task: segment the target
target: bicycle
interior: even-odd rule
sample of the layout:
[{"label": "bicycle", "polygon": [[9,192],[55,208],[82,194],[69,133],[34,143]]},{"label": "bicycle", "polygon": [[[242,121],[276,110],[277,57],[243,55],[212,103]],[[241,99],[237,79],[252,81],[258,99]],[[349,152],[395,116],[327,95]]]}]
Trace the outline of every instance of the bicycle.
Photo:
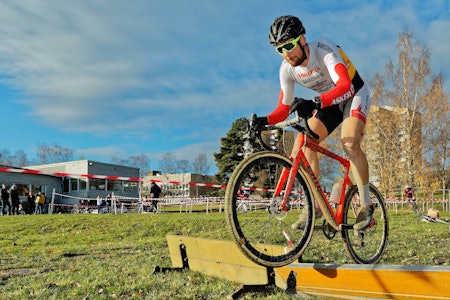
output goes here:
[{"label": "bicycle", "polygon": [[410,204],[411,208],[412,209],[414,213],[419,213],[420,210],[419,210],[416,200],[416,198],[410,197],[406,197],[406,202]]},{"label": "bicycle", "polygon": [[[378,263],[387,246],[389,228],[387,210],[383,197],[374,185],[370,184],[370,196],[375,207],[373,218],[367,228],[357,230],[353,228],[356,221],[359,198],[358,190],[349,177],[350,165],[349,160],[327,150],[311,139],[307,138],[306,132],[314,136],[307,125],[301,126],[302,119],[298,116],[268,127],[269,130],[292,127],[299,131],[296,140],[300,150],[292,161],[284,155],[273,151],[263,140],[260,132],[256,135],[266,150],[249,155],[239,163],[230,177],[225,194],[225,211],[228,225],[231,230],[234,241],[244,255],[257,264],[268,267],[280,267],[291,263],[300,258],[312,238],[315,222],[314,198],[324,214],[323,233],[330,240],[334,238],[337,232],[340,232],[344,241],[346,251],[356,264],[373,264]],[[334,210],[330,204],[303,151],[303,147],[308,147],[337,161],[344,169],[341,197]],[[241,200],[238,195],[243,190],[247,190],[251,193],[248,200],[252,204],[251,209],[242,210]],[[303,229],[292,229],[291,225],[297,221],[303,210],[307,210],[307,220]],[[252,115],[251,121],[257,117]]]}]

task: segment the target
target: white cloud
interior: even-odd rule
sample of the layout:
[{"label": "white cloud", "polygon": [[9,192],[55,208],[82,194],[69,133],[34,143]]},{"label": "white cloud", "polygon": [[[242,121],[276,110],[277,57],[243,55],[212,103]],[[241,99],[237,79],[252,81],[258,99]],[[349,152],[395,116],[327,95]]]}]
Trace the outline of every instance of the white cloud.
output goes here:
[{"label": "white cloud", "polygon": [[[63,1],[53,0],[41,1],[12,0],[0,2],[0,85],[16,88],[23,92],[22,102],[33,118],[68,135],[82,132],[88,135],[123,139],[112,143],[125,145],[133,140],[144,145],[164,133],[164,142],[172,146],[181,137],[190,153],[205,147],[210,152],[217,151],[220,138],[236,118],[255,112],[259,114],[268,113],[275,107],[278,95],[278,67],[281,59],[267,42],[268,28],[275,17],[282,14],[296,14],[305,22],[308,40],[322,35],[338,41],[362,74],[369,76],[382,71],[389,59],[395,60],[398,34],[407,28],[413,29],[419,40],[429,45],[432,55],[432,66],[436,72],[450,69],[447,54],[450,42],[445,33],[450,31],[448,5],[443,1],[402,1],[398,2],[376,1],[365,3],[358,1],[337,2],[317,1],[306,6],[295,0],[265,3],[258,1],[164,1]],[[310,91],[299,88],[295,92],[300,96],[313,96]],[[105,146],[101,151],[106,154],[111,148]],[[448,81],[445,88],[450,91]]]}]

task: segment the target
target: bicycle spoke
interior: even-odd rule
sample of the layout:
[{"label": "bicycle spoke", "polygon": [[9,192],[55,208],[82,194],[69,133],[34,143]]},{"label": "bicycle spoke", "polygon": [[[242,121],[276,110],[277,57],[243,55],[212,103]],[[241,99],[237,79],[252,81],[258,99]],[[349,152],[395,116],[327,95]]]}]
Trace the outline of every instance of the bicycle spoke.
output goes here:
[{"label": "bicycle spoke", "polygon": [[[342,235],[344,239],[347,251],[352,258],[357,263],[362,263],[369,264],[377,263],[380,259],[387,245],[388,235],[388,226],[387,211],[382,196],[372,184],[370,187],[370,195],[375,209],[372,220],[368,228],[361,230],[355,230],[351,229],[342,231]],[[356,215],[355,210],[359,203],[359,198],[357,189],[354,185],[348,192],[346,196],[346,206],[344,214],[344,224],[356,224]]]},{"label": "bicycle spoke", "polygon": [[[298,175],[290,194],[288,206],[284,210],[281,205],[286,185],[280,186],[280,179],[283,169],[290,168],[290,161],[285,158],[274,153],[260,153],[243,162],[235,176],[230,179],[229,188],[227,189],[226,204],[227,219],[235,238],[237,244],[245,255],[257,263],[267,266],[279,266],[288,264],[299,257],[309,241],[312,233],[311,228],[303,229],[293,229],[292,224],[296,222],[303,210],[307,209],[307,214],[312,214],[311,199],[304,180]],[[248,191],[246,198],[238,196],[243,191]],[[277,187],[282,190],[280,195],[275,195]],[[309,224],[312,225],[312,216],[310,216]]]}]

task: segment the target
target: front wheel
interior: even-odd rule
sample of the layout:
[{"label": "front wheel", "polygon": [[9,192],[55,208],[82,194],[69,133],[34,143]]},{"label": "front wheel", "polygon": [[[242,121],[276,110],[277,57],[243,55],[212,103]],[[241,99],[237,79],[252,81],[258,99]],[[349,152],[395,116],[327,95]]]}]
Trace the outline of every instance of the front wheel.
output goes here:
[{"label": "front wheel", "polygon": [[[388,242],[389,224],[387,211],[383,197],[374,185],[370,184],[369,189],[370,195],[374,208],[373,219],[369,226],[363,230],[343,229],[342,234],[347,252],[356,263],[365,264],[375,264],[379,262],[387,246]],[[355,224],[360,201],[358,190],[357,186],[353,186],[346,192],[343,220],[343,224]]]},{"label": "front wheel", "polygon": [[[268,267],[278,267],[286,265],[299,258],[309,242],[313,232],[314,209],[312,199],[303,174],[300,170],[293,182],[288,204],[284,211],[280,205],[284,195],[287,184],[287,177],[292,165],[289,159],[279,154],[270,151],[256,153],[246,158],[237,166],[228,183],[225,198],[225,211],[227,218],[227,223],[238,247],[245,256],[257,264]],[[291,225],[297,221],[302,213],[305,221],[303,228],[294,230]]]}]

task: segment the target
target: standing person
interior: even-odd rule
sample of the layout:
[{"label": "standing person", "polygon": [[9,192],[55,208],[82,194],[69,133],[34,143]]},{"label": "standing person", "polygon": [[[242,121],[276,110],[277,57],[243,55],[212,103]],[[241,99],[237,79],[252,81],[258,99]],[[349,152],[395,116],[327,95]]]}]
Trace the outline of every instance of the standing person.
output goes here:
[{"label": "standing person", "polygon": [[[8,214],[11,215],[11,205],[9,201],[9,194],[5,184],[2,184],[1,195],[1,199],[2,203],[1,208],[1,214],[4,215]],[[8,207],[8,211],[6,211],[6,207]]]},{"label": "standing person", "polygon": [[35,211],[35,197],[31,191],[28,194],[27,198],[28,206],[27,214],[33,214]]},{"label": "standing person", "polygon": [[112,203],[111,200],[111,194],[107,194],[106,199],[106,204],[109,208],[110,207]]},{"label": "standing person", "polygon": [[152,204],[152,208],[153,212],[157,213],[157,206],[158,200],[156,200],[160,197],[161,189],[155,182],[152,182],[151,184],[150,195]]},{"label": "standing person", "polygon": [[98,214],[102,213],[101,212],[102,207],[104,206],[104,201],[103,199],[99,194],[96,199],[98,211]]},{"label": "standing person", "polygon": [[41,192],[40,203],[41,209],[41,213],[44,213],[44,209],[46,202],[46,197],[44,192]]},{"label": "standing person", "polygon": [[[338,125],[342,123],[341,136],[341,144],[351,163],[351,170],[360,195],[360,208],[355,229],[367,228],[372,218],[373,208],[369,194],[369,178],[368,163],[365,155],[360,146],[370,107],[370,98],[368,89],[363,80],[350,60],[338,45],[329,39],[321,38],[308,43],[305,36],[306,32],[301,21],[296,16],[282,16],[276,18],[270,28],[269,41],[283,60],[280,67],[279,74],[281,89],[277,107],[274,111],[266,116],[257,118],[252,126],[254,130],[260,130],[269,124],[273,124],[285,120],[292,112],[296,111],[300,117],[306,118],[311,131],[317,135],[315,141],[319,143],[335,130]],[[315,98],[309,100],[294,97],[294,87],[295,83],[319,93]],[[315,174],[319,177],[319,165],[317,153],[306,147],[305,154]],[[302,214],[297,222],[292,224],[292,228],[302,228],[306,221],[306,215]],[[322,213],[316,202],[316,217],[321,217]],[[299,149],[294,147],[290,157],[295,156]]]},{"label": "standing person", "polygon": [[14,215],[18,215],[19,211],[20,204],[20,200],[19,195],[17,190],[17,186],[15,184],[11,187],[10,191],[10,195],[12,207],[12,214]]},{"label": "standing person", "polygon": [[35,199],[35,214],[42,214],[43,210],[43,203],[45,203],[45,196],[39,191]]}]

